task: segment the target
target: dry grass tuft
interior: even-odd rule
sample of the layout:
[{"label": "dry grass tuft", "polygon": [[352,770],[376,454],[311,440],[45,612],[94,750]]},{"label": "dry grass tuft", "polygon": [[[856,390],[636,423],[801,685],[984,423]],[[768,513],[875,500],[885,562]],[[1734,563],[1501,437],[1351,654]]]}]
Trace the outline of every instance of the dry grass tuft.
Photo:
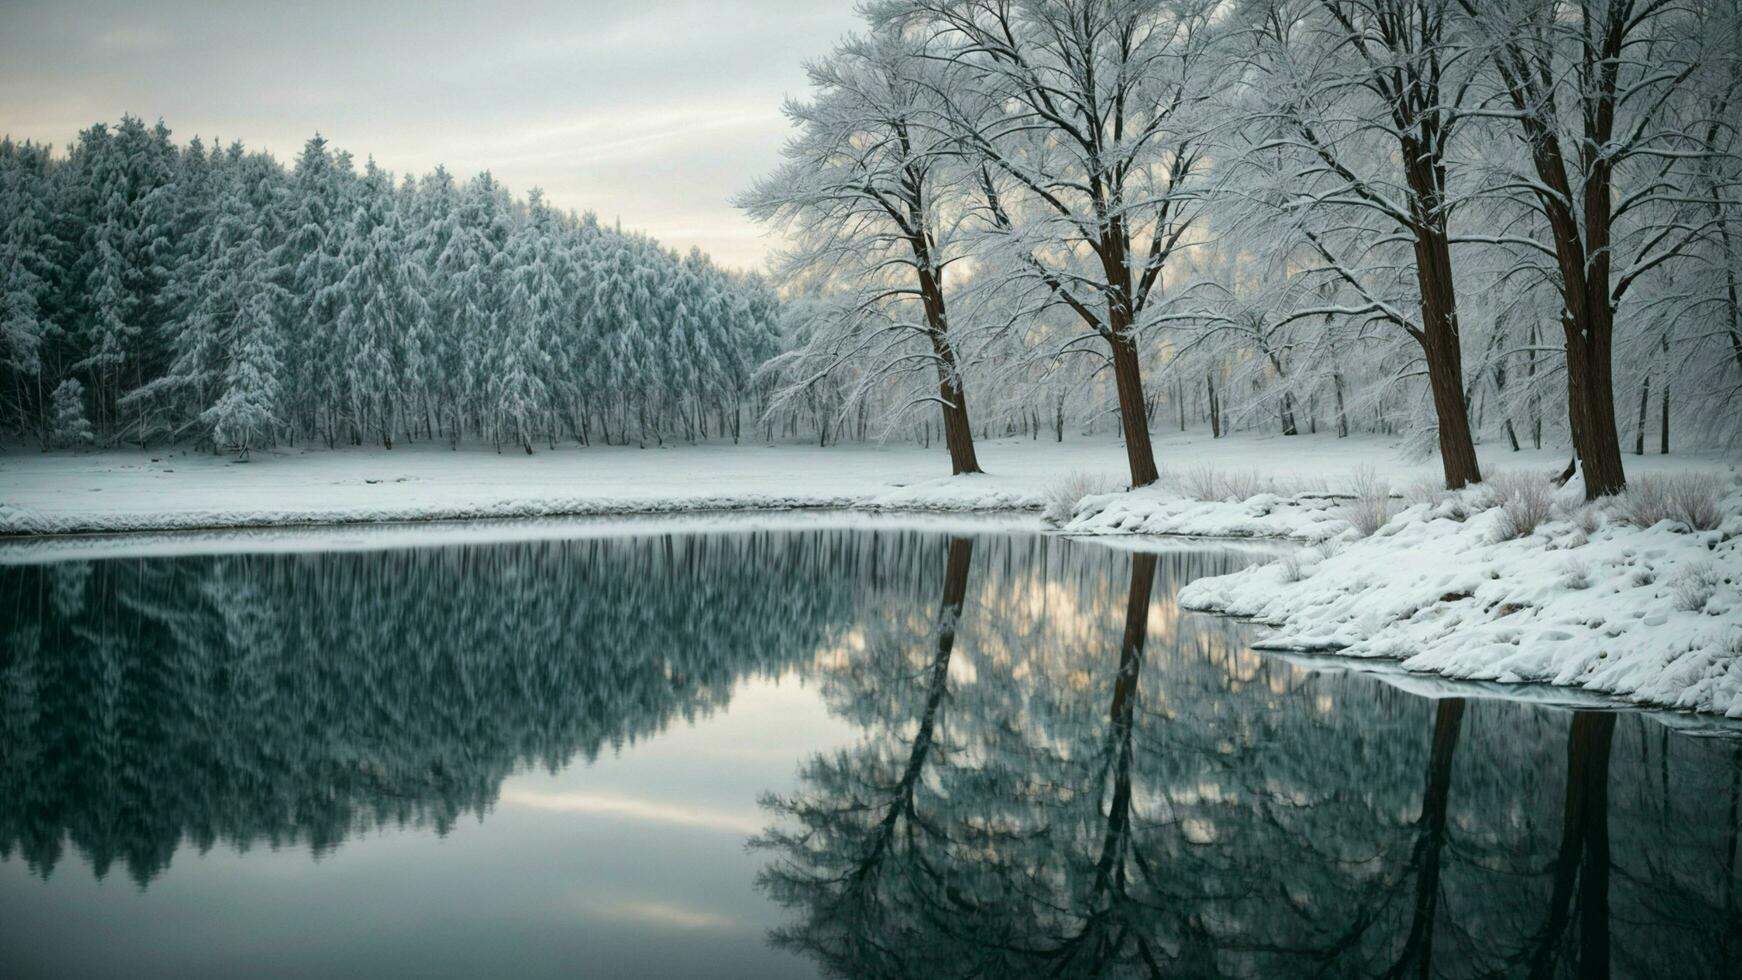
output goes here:
[{"label": "dry grass tuft", "polygon": [[1343,516],[1361,537],[1370,536],[1387,523],[1396,512],[1389,483],[1380,478],[1372,466],[1361,466],[1352,473],[1349,484],[1353,499],[1343,506]]},{"label": "dry grass tuft", "polygon": [[1078,505],[1085,497],[1119,491],[1123,486],[1121,481],[1105,474],[1093,474],[1079,471],[1070,474],[1047,487],[1044,494],[1043,516],[1056,525],[1063,526],[1072,519]]},{"label": "dry grass tuft", "polygon": [[1631,480],[1619,499],[1622,515],[1637,527],[1650,527],[1665,520],[1677,520],[1697,530],[1715,530],[1723,521],[1722,503],[1726,493],[1725,481],[1719,475],[1710,473],[1677,473],[1679,474],[1639,476]]},{"label": "dry grass tuft", "polygon": [[1503,510],[1503,519],[1500,524],[1501,540],[1527,536],[1535,532],[1538,526],[1549,519],[1553,512],[1555,488],[1546,476],[1527,472],[1501,472],[1490,475],[1485,482],[1494,494],[1497,505]]}]

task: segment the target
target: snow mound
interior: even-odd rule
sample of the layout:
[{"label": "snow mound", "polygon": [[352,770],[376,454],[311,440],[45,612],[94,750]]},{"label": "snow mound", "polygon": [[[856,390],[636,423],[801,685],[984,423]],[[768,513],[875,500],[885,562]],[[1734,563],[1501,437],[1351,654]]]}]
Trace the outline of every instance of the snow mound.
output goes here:
[{"label": "snow mound", "polygon": [[1346,535],[1350,526],[1342,513],[1343,501],[1326,493],[1287,496],[1265,492],[1240,501],[1204,501],[1191,498],[1167,488],[1144,488],[1127,492],[1084,497],[1063,531],[1083,535],[1128,534],[1181,534],[1199,536],[1287,538],[1316,542]]},{"label": "snow mound", "polygon": [[1526,536],[1512,536],[1508,515],[1484,487],[1406,508],[1371,537],[1352,541],[1347,535],[1276,562],[1191,582],[1178,595],[1183,607],[1247,617],[1272,629],[1254,645],[1274,649],[1335,651],[1347,656],[1397,659],[1405,669],[1460,679],[1573,687],[1642,703],[1742,717],[1742,497],[1733,490],[1723,503],[1724,518],[1715,530],[1700,531],[1668,519],[1646,529],[1621,522],[1619,504],[1600,502],[1547,521]]}]

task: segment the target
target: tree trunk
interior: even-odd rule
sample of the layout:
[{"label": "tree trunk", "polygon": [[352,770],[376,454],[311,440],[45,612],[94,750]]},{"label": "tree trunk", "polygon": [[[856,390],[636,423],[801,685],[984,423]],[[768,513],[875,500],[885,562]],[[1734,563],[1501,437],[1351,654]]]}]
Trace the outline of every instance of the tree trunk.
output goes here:
[{"label": "tree trunk", "polygon": [[1615,494],[1625,489],[1625,477],[1615,415],[1611,369],[1612,313],[1607,302],[1606,297],[1598,306],[1586,308],[1581,325],[1569,316],[1565,329],[1568,355],[1569,418],[1574,430],[1574,444],[1581,462],[1587,501]]},{"label": "tree trunk", "polygon": [[[1213,438],[1220,438],[1222,434],[1220,407],[1212,373],[1207,373],[1206,378],[1208,412]],[[1341,404],[1341,390],[1339,386],[1339,404]]]},{"label": "tree trunk", "polygon": [[1411,162],[1406,155],[1406,170],[1412,190],[1412,209],[1419,211],[1414,247],[1422,315],[1422,329],[1419,338],[1425,357],[1438,425],[1438,439],[1446,488],[1455,490],[1481,480],[1464,394],[1459,331],[1449,245],[1443,225],[1443,213],[1437,209],[1438,185],[1429,163],[1419,158]]},{"label": "tree trunk", "polygon": [[1114,373],[1132,486],[1139,487],[1154,483],[1158,478],[1151,445],[1140,374],[1140,364],[1135,342],[1124,325],[1120,324],[1108,338],[1112,349]]},{"label": "tree trunk", "polygon": [[1635,449],[1635,455],[1643,456],[1645,447],[1645,430],[1650,391],[1650,376],[1647,372],[1642,383],[1639,401]]},{"label": "tree trunk", "polygon": [[1344,378],[1341,372],[1334,372],[1333,377],[1337,418],[1337,432],[1338,438],[1346,438],[1349,432],[1344,393],[1345,385]]},{"label": "tree trunk", "polygon": [[1662,337],[1664,360],[1666,367],[1661,393],[1661,406],[1660,417],[1661,423],[1660,446],[1660,454],[1667,455],[1670,451],[1670,392],[1668,364],[1668,337],[1666,332]]},{"label": "tree trunk", "polygon": [[930,338],[937,366],[943,432],[951,461],[952,475],[982,472],[974,446],[971,424],[955,352],[947,334],[948,324],[941,278],[931,266],[928,244],[921,238],[909,239],[918,268],[918,279]]}]

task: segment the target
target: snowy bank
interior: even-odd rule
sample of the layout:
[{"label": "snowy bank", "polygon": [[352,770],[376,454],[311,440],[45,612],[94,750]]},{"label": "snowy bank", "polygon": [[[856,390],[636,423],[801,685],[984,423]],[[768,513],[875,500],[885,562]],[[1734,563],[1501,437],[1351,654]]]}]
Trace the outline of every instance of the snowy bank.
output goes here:
[{"label": "snowy bank", "polygon": [[[0,453],[0,534],[88,533],[555,516],[649,514],[736,510],[835,509],[952,513],[1035,510],[1051,488],[1075,473],[1120,486],[1127,472],[1124,450],[1116,441],[1096,438],[1063,442],[988,438],[977,443],[986,474],[949,478],[942,446],[704,444],[653,448],[568,446],[530,456],[471,446],[455,451],[433,445],[257,452],[249,463],[182,450],[55,453],[16,450]],[[1280,470],[1309,483],[1322,483],[1369,463],[1400,484],[1432,476],[1438,463],[1400,459],[1394,443],[1371,437],[1306,436],[1287,439],[1249,434],[1214,440],[1200,433],[1156,433],[1156,453],[1168,466]],[[1557,453],[1538,453],[1532,464],[1553,467]]]},{"label": "snowy bank", "polygon": [[1713,479],[1712,512],[1701,531],[1681,519],[1665,519],[1644,527],[1629,522],[1627,497],[1584,506],[1563,504],[1530,531],[1484,486],[1409,506],[1366,539],[1349,531],[1275,562],[1189,583],[1179,594],[1182,607],[1247,617],[1272,629],[1253,644],[1261,648],[1334,651],[1346,656],[1397,659],[1405,669],[1461,679],[1568,686],[1644,703],[1742,718],[1742,496],[1731,477]]},{"label": "snowy bank", "polygon": [[250,463],[182,451],[57,454],[13,453],[0,457],[0,535],[59,534],[486,519],[820,509],[962,513],[1034,510],[1045,482],[1077,468],[1115,471],[1124,464],[1122,450],[1110,442],[1080,443],[1043,455],[1026,442],[988,443],[981,456],[990,473],[948,478],[944,452],[914,448],[703,445],[644,450],[619,447],[571,448],[529,456],[469,448],[453,451],[434,446],[256,453]]},{"label": "snowy bank", "polygon": [[1269,492],[1238,500],[1197,500],[1171,488],[1146,488],[1128,492],[1085,497],[1078,505],[1072,519],[1062,527],[1067,533],[1081,535],[1125,534],[1271,538],[1291,538],[1312,542],[1339,536],[1348,530],[1340,496],[1322,491],[1287,496]]}]

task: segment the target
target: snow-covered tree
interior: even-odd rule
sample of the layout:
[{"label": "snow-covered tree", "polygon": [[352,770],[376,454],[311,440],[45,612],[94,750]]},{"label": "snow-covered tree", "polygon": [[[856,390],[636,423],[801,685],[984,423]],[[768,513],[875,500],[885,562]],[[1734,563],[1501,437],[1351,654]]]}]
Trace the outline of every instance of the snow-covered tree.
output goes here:
[{"label": "snow-covered tree", "polygon": [[52,243],[44,214],[49,163],[48,148],[27,143],[19,144],[0,139],[0,403],[6,414],[17,418],[20,430],[30,427],[33,415],[39,423],[46,421],[43,383],[45,349],[55,330],[47,306],[53,286]]},{"label": "snow-covered tree", "polygon": [[[1242,41],[1247,69],[1230,114],[1248,121],[1225,145],[1234,163],[1228,169],[1229,228],[1239,228],[1255,250],[1275,256],[1271,277],[1300,279],[1299,288],[1262,291],[1281,323],[1359,322],[1402,332],[1418,347],[1434,409],[1434,424],[1446,485],[1456,488],[1481,479],[1466,403],[1459,310],[1453,261],[1454,217],[1476,187],[1452,148],[1465,140],[1472,107],[1463,104],[1478,65],[1460,31],[1454,0],[1267,0],[1245,8]],[[1279,383],[1287,375],[1272,345],[1259,352],[1273,365]]]},{"label": "snow-covered tree", "polygon": [[[923,46],[890,27],[868,37],[849,40],[828,57],[807,66],[815,96],[809,101],[789,101],[785,111],[799,131],[785,150],[786,162],[739,201],[752,216],[786,230],[794,244],[781,262],[784,277],[812,281],[817,289],[837,297],[804,348],[789,353],[787,398],[798,396],[850,361],[857,370],[844,409],[850,409],[887,378],[907,376],[919,369],[931,375],[935,393],[914,392],[909,401],[937,403],[954,474],[978,472],[957,340],[951,336],[946,271],[965,257],[958,225],[966,219],[967,201],[951,186],[963,178],[953,137],[939,128],[938,74]],[[898,409],[888,420],[894,424],[904,413]]]},{"label": "snow-covered tree", "polygon": [[1473,34],[1480,37],[1490,65],[1496,113],[1511,122],[1515,153],[1496,161],[1498,185],[1530,223],[1497,243],[1517,249],[1520,264],[1536,267],[1559,294],[1570,433],[1589,497],[1619,492],[1625,485],[1613,386],[1616,310],[1651,271],[1678,259],[1713,228],[1714,218],[1686,220],[1677,206],[1689,191],[1673,174],[1679,161],[1704,156],[1700,130],[1686,131],[1671,114],[1672,97],[1703,62],[1699,19],[1686,7],[1657,0],[1595,0],[1577,4],[1546,0],[1505,3],[1457,0]]},{"label": "snow-covered tree", "polygon": [[1157,480],[1141,373],[1141,330],[1163,321],[1163,274],[1202,211],[1201,180],[1210,121],[1202,110],[1219,83],[1214,3],[1197,0],[1105,0],[1066,2],[983,3],[976,0],[887,0],[872,7],[872,22],[936,37],[943,78],[935,87],[945,105],[938,117],[980,176],[980,208],[992,233],[985,237],[987,276],[1030,290],[1037,306],[1064,306],[1076,314],[1088,336],[1101,338],[1108,348],[1133,486]]},{"label": "snow-covered tree", "polygon": [[69,378],[57,385],[53,393],[50,431],[52,444],[64,447],[89,445],[95,437],[86,413],[84,387],[77,379]]}]

